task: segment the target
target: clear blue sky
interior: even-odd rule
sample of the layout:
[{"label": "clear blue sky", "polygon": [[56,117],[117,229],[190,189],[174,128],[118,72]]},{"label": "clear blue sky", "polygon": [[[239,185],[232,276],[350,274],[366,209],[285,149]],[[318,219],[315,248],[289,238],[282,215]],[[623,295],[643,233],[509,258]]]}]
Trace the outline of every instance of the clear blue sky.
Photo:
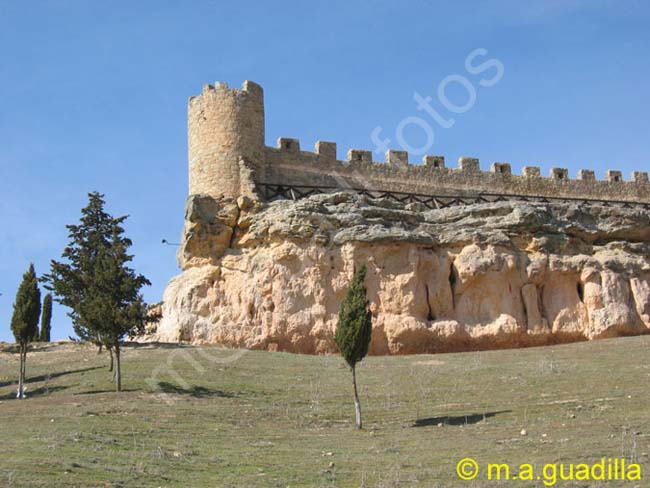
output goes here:
[{"label": "clear blue sky", "polygon": [[[432,122],[435,138],[431,153],[445,155],[451,166],[460,155],[478,156],[484,169],[493,161],[511,161],[516,172],[525,164],[540,164],[545,175],[552,166],[568,167],[572,176],[581,168],[594,168],[601,178],[607,168],[650,171],[650,55],[650,3],[643,1],[555,0],[417,1],[229,2],[201,1],[97,2],[75,1],[24,2],[0,0],[0,268],[0,340],[11,340],[9,324],[16,287],[31,260],[39,274],[47,270],[50,258],[58,258],[67,240],[65,224],[76,222],[89,190],[105,193],[110,213],[131,215],[125,229],[134,242],[135,266],[153,282],[144,294],[149,302],[159,301],[167,281],[178,272],[173,248],[160,245],[161,238],[178,241],[187,187],[186,98],[199,93],[203,84],[221,80],[238,87],[247,78],[265,87],[268,145],[280,136],[300,138],[303,148],[311,148],[317,139],[337,141],[341,158],[349,147],[373,149],[370,132],[379,125],[393,141],[397,125],[408,116],[428,116],[416,109],[413,93],[432,97],[432,107],[457,123],[447,130]],[[463,75],[477,91],[473,108],[456,115],[445,109],[437,95],[439,83],[449,75]],[[474,66],[495,57],[504,66],[504,77],[492,87],[481,87],[479,80],[494,77],[495,69],[472,75],[465,68],[466,55],[482,47],[488,54],[474,59]],[[65,310],[55,304],[53,338],[65,338],[72,332]],[[458,106],[468,99],[459,82],[449,84],[445,95]],[[411,125],[405,133],[412,146],[422,145],[423,132]]]}]

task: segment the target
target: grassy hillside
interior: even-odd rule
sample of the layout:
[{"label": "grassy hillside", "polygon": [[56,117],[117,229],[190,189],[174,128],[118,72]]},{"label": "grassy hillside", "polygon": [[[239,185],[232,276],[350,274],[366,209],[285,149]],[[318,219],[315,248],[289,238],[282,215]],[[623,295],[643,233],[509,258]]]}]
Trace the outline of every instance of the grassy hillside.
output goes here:
[{"label": "grassy hillside", "polygon": [[[320,357],[264,352],[235,352],[216,348],[144,346],[128,347],[124,353],[124,393],[114,394],[107,367],[108,357],[89,346],[61,343],[40,346],[28,356],[28,400],[14,400],[18,357],[9,344],[0,348],[0,486],[86,487],[349,486],[503,486],[479,476],[473,484],[460,482],[454,473],[457,460],[470,455],[480,462],[522,463],[594,462],[605,456],[626,458],[647,465],[649,449],[650,336],[540,348],[452,354],[366,358],[358,369],[365,430],[355,431],[350,374],[339,357]],[[171,371],[157,373],[162,388],[151,387],[152,373],[171,364]]]}]

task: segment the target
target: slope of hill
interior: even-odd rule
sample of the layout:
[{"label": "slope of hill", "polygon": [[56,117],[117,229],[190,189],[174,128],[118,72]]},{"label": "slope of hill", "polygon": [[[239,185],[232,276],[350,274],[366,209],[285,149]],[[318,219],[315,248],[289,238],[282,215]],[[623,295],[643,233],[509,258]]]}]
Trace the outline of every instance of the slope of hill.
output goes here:
[{"label": "slope of hill", "polygon": [[[14,400],[18,357],[11,344],[0,346],[0,486],[150,487],[295,486],[470,486],[456,478],[456,462],[469,455],[481,463],[595,463],[603,457],[620,457],[646,465],[650,451],[650,434],[647,427],[650,338],[643,336],[525,349],[432,355],[369,357],[361,363],[358,374],[366,429],[355,431],[350,375],[339,357],[219,349],[215,347],[132,345],[124,351],[124,393],[113,393],[105,355],[90,346],[67,343],[40,344],[27,358],[28,400]],[[492,486],[481,472],[472,486]]]}]

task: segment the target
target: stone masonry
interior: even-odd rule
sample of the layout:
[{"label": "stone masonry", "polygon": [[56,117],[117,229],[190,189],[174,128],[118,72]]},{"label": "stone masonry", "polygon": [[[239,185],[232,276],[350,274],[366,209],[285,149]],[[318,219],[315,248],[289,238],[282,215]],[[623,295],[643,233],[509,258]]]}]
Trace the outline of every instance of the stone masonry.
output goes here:
[{"label": "stone masonry", "polygon": [[349,149],[346,161],[337,160],[337,143],[317,141],[314,152],[302,151],[298,139],[280,138],[276,147],[265,147],[263,92],[261,86],[246,80],[241,89],[231,89],[224,83],[205,85],[201,95],[190,98],[188,110],[189,193],[231,197],[262,195],[259,186],[265,184],[361,189],[443,196],[459,196],[483,193],[546,197],[556,197],[649,203],[650,199],[650,184],[647,172],[634,172],[631,181],[625,181],[620,171],[608,170],[605,180],[597,180],[594,171],[587,169],[579,171],[576,179],[570,178],[566,168],[552,168],[549,177],[543,177],[538,167],[526,166],[521,175],[512,174],[510,163],[494,162],[489,171],[481,171],[478,158],[460,157],[457,168],[446,168],[444,156],[426,155],[421,164],[409,164],[406,151],[387,151],[385,162],[373,162],[371,150]]},{"label": "stone masonry", "polygon": [[457,168],[447,168],[442,156],[426,156],[422,165],[409,164],[407,152],[390,150],[384,163],[373,162],[371,151],[351,149],[345,162],[337,159],[336,143],[318,141],[314,152],[302,151],[297,139],[281,138],[276,148],[265,147],[263,94],[260,86],[248,81],[238,90],[221,83],[205,86],[200,96],[189,99],[189,192],[178,256],[181,273],[170,281],[163,295],[162,318],[146,335],[151,340],[221,344],[234,347],[313,353],[336,352],[334,338],[341,303],[357,266],[367,264],[366,284],[373,321],[372,354],[405,354],[522,346],[650,333],[650,184],[646,173],[635,173],[632,181],[625,181],[620,171],[608,171],[606,181],[597,180],[593,170],[584,169],[572,180],[565,168],[554,168],[549,177],[542,177],[538,167],[527,166],[520,175],[512,175],[510,163],[494,162],[489,172],[481,171],[477,158],[461,157]]}]

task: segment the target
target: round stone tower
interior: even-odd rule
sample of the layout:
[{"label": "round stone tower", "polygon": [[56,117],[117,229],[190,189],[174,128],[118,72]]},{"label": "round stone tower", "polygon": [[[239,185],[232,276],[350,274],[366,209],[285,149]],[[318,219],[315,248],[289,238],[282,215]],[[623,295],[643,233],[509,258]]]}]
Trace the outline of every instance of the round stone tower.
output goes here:
[{"label": "round stone tower", "polygon": [[264,162],[264,105],[262,88],[254,82],[245,81],[241,90],[228,88],[227,84],[218,82],[215,86],[205,85],[200,96],[189,98],[188,107],[189,190],[189,194],[205,194],[215,197],[238,197],[241,193],[240,160],[244,160],[249,169],[262,170]]}]

